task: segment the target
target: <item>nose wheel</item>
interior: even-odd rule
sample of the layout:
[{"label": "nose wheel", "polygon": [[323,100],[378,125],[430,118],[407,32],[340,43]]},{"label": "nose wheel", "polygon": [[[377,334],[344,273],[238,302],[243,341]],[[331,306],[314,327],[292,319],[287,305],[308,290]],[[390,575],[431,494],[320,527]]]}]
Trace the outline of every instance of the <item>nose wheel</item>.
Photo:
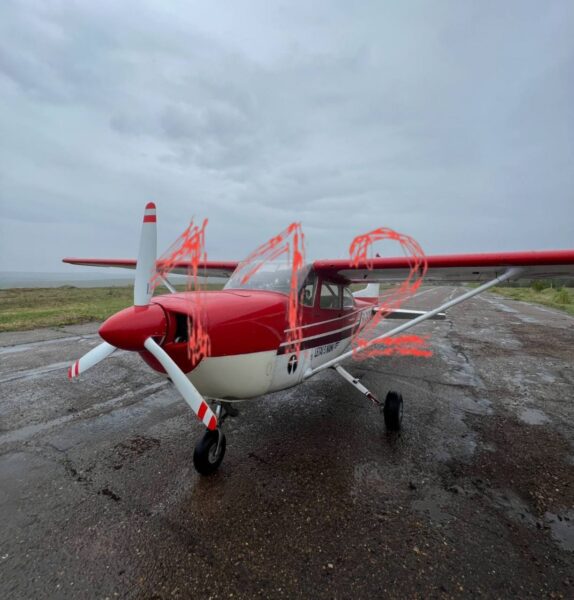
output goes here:
[{"label": "nose wheel", "polygon": [[195,447],[193,458],[194,468],[202,475],[210,475],[216,472],[223,460],[226,448],[226,438],[221,428],[226,418],[238,416],[239,412],[231,403],[220,401],[214,401],[218,427],[214,430],[207,430],[202,438]]},{"label": "nose wheel", "polygon": [[207,430],[202,438],[197,445],[194,451],[193,460],[195,468],[201,475],[211,475],[218,469],[224,457],[226,448],[226,438],[224,433],[219,428],[214,430]]}]

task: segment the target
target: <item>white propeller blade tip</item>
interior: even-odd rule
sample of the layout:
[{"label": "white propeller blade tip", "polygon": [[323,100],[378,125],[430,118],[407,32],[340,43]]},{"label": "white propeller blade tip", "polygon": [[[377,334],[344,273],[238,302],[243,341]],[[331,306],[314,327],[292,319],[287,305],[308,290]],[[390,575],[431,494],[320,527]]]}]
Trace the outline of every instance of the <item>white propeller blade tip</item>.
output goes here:
[{"label": "white propeller blade tip", "polygon": [[112,354],[116,349],[116,347],[104,341],[79,359],[78,359],[68,368],[68,379],[72,380],[80,375],[80,369],[83,373]]},{"label": "white propeller blade tip", "polygon": [[68,379],[72,379],[79,376],[79,360],[76,360],[68,369]]}]

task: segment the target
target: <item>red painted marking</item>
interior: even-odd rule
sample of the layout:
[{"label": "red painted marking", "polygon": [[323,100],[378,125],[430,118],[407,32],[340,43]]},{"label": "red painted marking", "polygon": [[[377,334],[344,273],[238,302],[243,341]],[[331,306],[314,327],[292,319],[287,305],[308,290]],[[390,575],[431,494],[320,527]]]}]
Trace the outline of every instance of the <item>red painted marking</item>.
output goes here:
[{"label": "red painted marking", "polygon": [[69,367],[68,370],[68,379],[72,380],[72,367]]},{"label": "red painted marking", "polygon": [[151,202],[148,202],[145,207],[146,211],[148,209],[156,209],[156,207],[155,203]]},{"label": "red painted marking", "polygon": [[151,222],[155,223],[157,220],[156,215],[145,215],[143,219],[143,222],[146,223]]},{"label": "red painted marking", "polygon": [[373,269],[375,262],[386,259],[374,258],[370,255],[373,244],[378,241],[389,240],[398,242],[406,256],[405,260],[410,272],[403,282],[388,295],[372,319],[367,322],[353,339],[354,358],[363,358],[396,354],[402,355],[431,356],[432,352],[425,348],[426,338],[412,335],[386,338],[370,344],[377,336],[376,328],[389,312],[400,307],[421,285],[428,268],[427,260],[421,247],[414,239],[409,236],[401,234],[387,228],[380,228],[363,235],[357,236],[350,245],[350,268],[360,268]]},{"label": "red painted marking", "polygon": [[217,426],[217,421],[215,416],[212,416],[207,427],[210,430],[215,430]]},{"label": "red painted marking", "polygon": [[[438,255],[426,257],[428,269],[440,268],[475,267],[538,266],[567,265],[574,265],[574,249],[562,250],[468,254]],[[318,260],[313,263],[316,269],[336,273],[342,270],[347,270],[355,268],[362,269],[372,268],[377,270],[411,268],[411,262],[410,257],[370,258],[362,257],[359,261],[340,259],[326,260]]]},{"label": "red painted marking", "polygon": [[207,405],[205,402],[202,402],[198,411],[198,416],[201,421],[205,415],[205,414],[207,411],[208,406]]}]

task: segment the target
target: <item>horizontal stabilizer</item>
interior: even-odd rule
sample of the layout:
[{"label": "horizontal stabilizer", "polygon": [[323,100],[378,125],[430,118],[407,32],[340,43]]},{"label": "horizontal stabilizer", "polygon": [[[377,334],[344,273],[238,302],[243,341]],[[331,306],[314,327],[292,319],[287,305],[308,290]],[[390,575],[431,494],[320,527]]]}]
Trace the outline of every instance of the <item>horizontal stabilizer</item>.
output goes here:
[{"label": "horizontal stabilizer", "polygon": [[[399,319],[408,320],[413,319],[426,314],[427,311],[423,311],[402,309],[392,309],[385,313],[385,319]],[[446,317],[446,313],[441,312],[429,318],[429,320],[444,320]],[[374,307],[372,312],[377,312],[382,307]]]}]

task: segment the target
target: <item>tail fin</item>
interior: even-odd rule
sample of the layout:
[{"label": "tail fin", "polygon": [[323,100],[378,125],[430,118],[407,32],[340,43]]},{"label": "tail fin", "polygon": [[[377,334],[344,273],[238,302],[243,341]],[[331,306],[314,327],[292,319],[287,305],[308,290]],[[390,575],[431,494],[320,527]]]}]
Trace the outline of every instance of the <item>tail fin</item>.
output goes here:
[{"label": "tail fin", "polygon": [[379,283],[369,283],[364,289],[354,292],[353,295],[356,298],[367,298],[372,299],[370,298],[378,299],[379,295]]}]

